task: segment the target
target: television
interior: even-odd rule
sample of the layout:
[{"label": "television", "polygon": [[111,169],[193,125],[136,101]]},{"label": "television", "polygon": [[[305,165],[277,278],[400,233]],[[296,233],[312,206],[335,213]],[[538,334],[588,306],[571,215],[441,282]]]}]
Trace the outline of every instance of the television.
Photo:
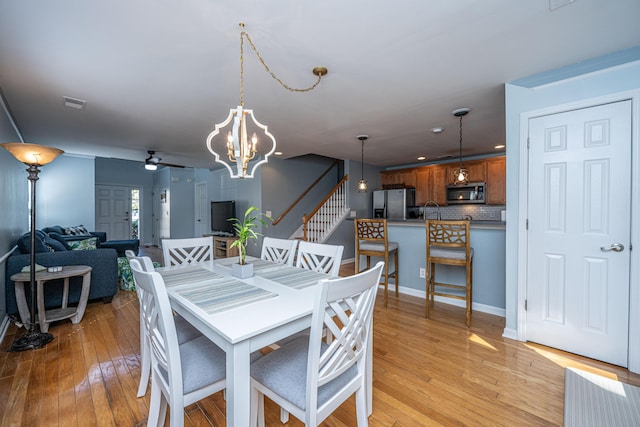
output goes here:
[{"label": "television", "polygon": [[222,236],[234,236],[235,232],[233,226],[233,222],[227,220],[236,217],[235,201],[232,200],[228,201],[211,201],[211,228],[212,234]]}]

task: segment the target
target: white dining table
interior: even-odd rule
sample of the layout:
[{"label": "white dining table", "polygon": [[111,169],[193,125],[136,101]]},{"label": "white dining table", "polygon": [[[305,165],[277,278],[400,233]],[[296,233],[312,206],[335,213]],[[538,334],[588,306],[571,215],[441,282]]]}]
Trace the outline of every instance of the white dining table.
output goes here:
[{"label": "white dining table", "polygon": [[239,280],[231,275],[231,264],[238,261],[236,257],[217,260],[211,264],[186,267],[163,267],[156,270],[162,275],[166,285],[172,308],[226,352],[226,374],[227,378],[226,415],[227,426],[249,427],[250,407],[250,354],[279,340],[309,327],[318,283],[320,279],[332,277],[327,274],[274,263],[254,258],[248,258],[254,265],[254,277]]}]

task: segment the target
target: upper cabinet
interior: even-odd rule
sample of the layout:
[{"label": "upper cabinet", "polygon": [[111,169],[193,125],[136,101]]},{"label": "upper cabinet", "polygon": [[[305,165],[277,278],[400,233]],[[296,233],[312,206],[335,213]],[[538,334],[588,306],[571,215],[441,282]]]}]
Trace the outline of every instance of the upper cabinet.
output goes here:
[{"label": "upper cabinet", "polygon": [[416,182],[415,167],[410,169],[403,169],[387,171],[382,171],[380,174],[380,182],[383,187],[390,185],[397,185],[403,187],[416,187]]},{"label": "upper cabinet", "polygon": [[487,170],[487,179],[486,200],[487,204],[506,204],[506,160],[504,156],[493,158],[486,160]]},{"label": "upper cabinet", "polygon": [[[452,163],[423,166],[414,168],[382,171],[380,177],[381,185],[397,185],[416,188],[416,205],[422,206],[428,201],[434,201],[440,205],[446,205],[446,186],[453,184],[453,172],[459,168],[459,162],[450,162]],[[469,176],[469,182],[486,182],[487,186],[486,200],[488,204],[496,204],[501,205],[506,204],[506,184],[505,156],[463,162],[463,168],[467,169]]]},{"label": "upper cabinet", "polygon": [[428,201],[434,201],[440,205],[446,205],[446,195],[447,175],[448,169],[446,165],[432,165],[423,167],[416,168],[416,204],[420,206],[425,204]]},{"label": "upper cabinet", "polygon": [[[468,171],[468,178],[469,182],[484,182],[487,180],[486,165],[486,160],[479,160],[477,161],[472,161],[462,162],[462,167]],[[453,185],[454,181],[454,172],[458,170],[460,166],[460,162],[456,162],[447,164],[448,168],[447,177],[447,185]]]}]

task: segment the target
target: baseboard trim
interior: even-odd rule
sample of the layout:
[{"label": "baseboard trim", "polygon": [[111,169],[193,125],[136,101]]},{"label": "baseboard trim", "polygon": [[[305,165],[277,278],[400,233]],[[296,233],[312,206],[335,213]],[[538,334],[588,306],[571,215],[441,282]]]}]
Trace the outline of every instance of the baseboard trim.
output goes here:
[{"label": "baseboard trim", "polygon": [[[506,310],[502,308],[474,302],[472,305],[472,310],[494,315],[505,318],[506,316]],[[423,291],[411,288],[403,287],[399,287],[399,293],[424,299],[426,302],[426,291]],[[460,307],[465,307],[465,303],[461,300],[456,300],[449,298],[435,296],[435,301]],[[389,291],[395,290],[394,284],[389,284]]]},{"label": "baseboard trim", "polygon": [[6,313],[0,324],[0,343],[2,343],[5,337],[7,331],[10,324],[10,319],[9,317]]},{"label": "baseboard trim", "polygon": [[502,337],[514,340],[518,340],[517,331],[517,330],[510,328],[505,328]]}]

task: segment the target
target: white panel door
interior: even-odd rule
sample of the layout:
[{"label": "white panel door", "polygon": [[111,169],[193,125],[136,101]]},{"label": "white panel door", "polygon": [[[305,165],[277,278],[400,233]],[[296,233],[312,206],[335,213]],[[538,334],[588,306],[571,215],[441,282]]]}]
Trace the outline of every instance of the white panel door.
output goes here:
[{"label": "white panel door", "polygon": [[209,221],[210,204],[208,203],[207,190],[207,186],[206,182],[202,182],[195,184],[195,226],[194,235],[197,237],[210,232]]},{"label": "white panel door", "polygon": [[629,305],[631,194],[631,101],[624,101],[530,119],[529,126],[528,252],[526,334],[528,340],[622,366],[627,366]]},{"label": "white panel door", "polygon": [[96,185],[96,230],[107,232],[107,240],[114,240],[131,239],[130,214],[130,203],[129,187],[116,186]]}]

